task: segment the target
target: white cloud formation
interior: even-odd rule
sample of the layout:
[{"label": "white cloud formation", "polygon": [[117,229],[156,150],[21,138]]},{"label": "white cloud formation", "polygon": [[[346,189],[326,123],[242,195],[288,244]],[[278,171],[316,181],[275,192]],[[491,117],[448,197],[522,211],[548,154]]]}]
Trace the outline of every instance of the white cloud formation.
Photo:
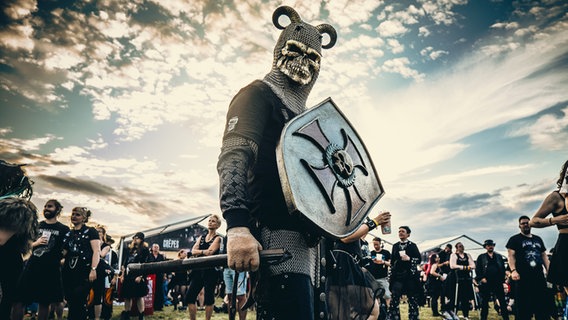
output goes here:
[{"label": "white cloud formation", "polygon": [[399,36],[408,32],[409,32],[409,29],[404,26],[401,21],[395,20],[386,20],[388,21],[381,22],[376,29],[376,30],[382,38],[383,37],[388,37]]}]

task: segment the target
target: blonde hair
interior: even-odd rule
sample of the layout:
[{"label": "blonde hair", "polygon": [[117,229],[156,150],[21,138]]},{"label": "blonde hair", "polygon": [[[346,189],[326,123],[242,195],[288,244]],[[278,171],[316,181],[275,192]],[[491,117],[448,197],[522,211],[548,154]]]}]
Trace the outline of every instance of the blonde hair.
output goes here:
[{"label": "blonde hair", "polygon": [[222,220],[220,216],[216,214],[212,214],[209,218],[213,218],[212,217],[216,219],[218,223],[219,228],[222,224]]},{"label": "blonde hair", "polygon": [[79,212],[84,218],[84,223],[87,223],[89,219],[89,218],[92,214],[92,212],[86,207],[76,207],[74,208],[73,208],[72,212],[75,211]]}]

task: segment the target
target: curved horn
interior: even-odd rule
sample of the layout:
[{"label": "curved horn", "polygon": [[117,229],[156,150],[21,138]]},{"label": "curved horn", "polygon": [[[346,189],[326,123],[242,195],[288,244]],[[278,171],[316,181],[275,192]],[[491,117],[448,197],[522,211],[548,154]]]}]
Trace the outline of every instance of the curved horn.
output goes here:
[{"label": "curved horn", "polygon": [[290,19],[292,23],[298,23],[302,21],[299,15],[292,7],[286,6],[281,6],[276,9],[273,14],[272,19],[274,25],[279,29],[285,29],[285,27],[280,24],[278,20],[281,15],[285,15]]},{"label": "curved horn", "polygon": [[321,33],[319,34],[323,34],[327,33],[329,35],[330,39],[329,43],[325,44],[327,45],[322,45],[323,50],[324,49],[328,49],[332,48],[335,44],[337,40],[337,35],[336,31],[334,27],[328,24],[321,24],[316,27],[316,29]]}]

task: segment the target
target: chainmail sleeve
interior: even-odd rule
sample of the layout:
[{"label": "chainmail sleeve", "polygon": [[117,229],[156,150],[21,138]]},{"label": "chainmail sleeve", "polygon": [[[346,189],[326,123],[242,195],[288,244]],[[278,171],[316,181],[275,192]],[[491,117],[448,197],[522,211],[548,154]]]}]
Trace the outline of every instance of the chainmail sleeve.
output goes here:
[{"label": "chainmail sleeve", "polygon": [[250,199],[247,191],[248,187],[248,172],[256,160],[258,147],[254,141],[234,135],[230,135],[223,140],[221,151],[217,165],[217,169],[220,180],[220,205],[224,218],[227,222],[227,229],[243,226],[250,228]]}]

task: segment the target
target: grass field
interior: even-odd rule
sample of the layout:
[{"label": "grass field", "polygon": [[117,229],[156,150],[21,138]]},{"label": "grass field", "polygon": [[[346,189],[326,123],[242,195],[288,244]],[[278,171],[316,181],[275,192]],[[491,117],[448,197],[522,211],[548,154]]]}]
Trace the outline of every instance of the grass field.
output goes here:
[{"label": "grass field", "polygon": [[[164,310],[145,317],[146,320],[158,319],[167,320],[185,320],[190,318],[187,310],[183,311],[175,311],[172,306],[169,306],[164,308]],[[426,307],[422,307],[420,310],[420,320],[439,320],[443,317],[433,317],[430,308]],[[228,314],[224,313],[213,313],[212,320],[228,320]],[[121,306],[115,306],[113,312],[113,320],[117,320],[120,319],[120,313],[124,308]],[[401,304],[401,313],[402,319],[408,319],[407,312],[407,304]],[[479,320],[480,316],[479,311],[470,311],[469,318],[471,320]],[[501,319],[491,307],[488,319],[493,320]],[[205,311],[198,311],[197,315],[197,319],[205,319]],[[252,320],[256,319],[254,311],[249,311],[247,318]],[[222,302],[219,298],[216,304],[218,307]],[[134,320],[138,318],[133,317],[130,319]],[[460,311],[457,315],[461,315]]]}]

